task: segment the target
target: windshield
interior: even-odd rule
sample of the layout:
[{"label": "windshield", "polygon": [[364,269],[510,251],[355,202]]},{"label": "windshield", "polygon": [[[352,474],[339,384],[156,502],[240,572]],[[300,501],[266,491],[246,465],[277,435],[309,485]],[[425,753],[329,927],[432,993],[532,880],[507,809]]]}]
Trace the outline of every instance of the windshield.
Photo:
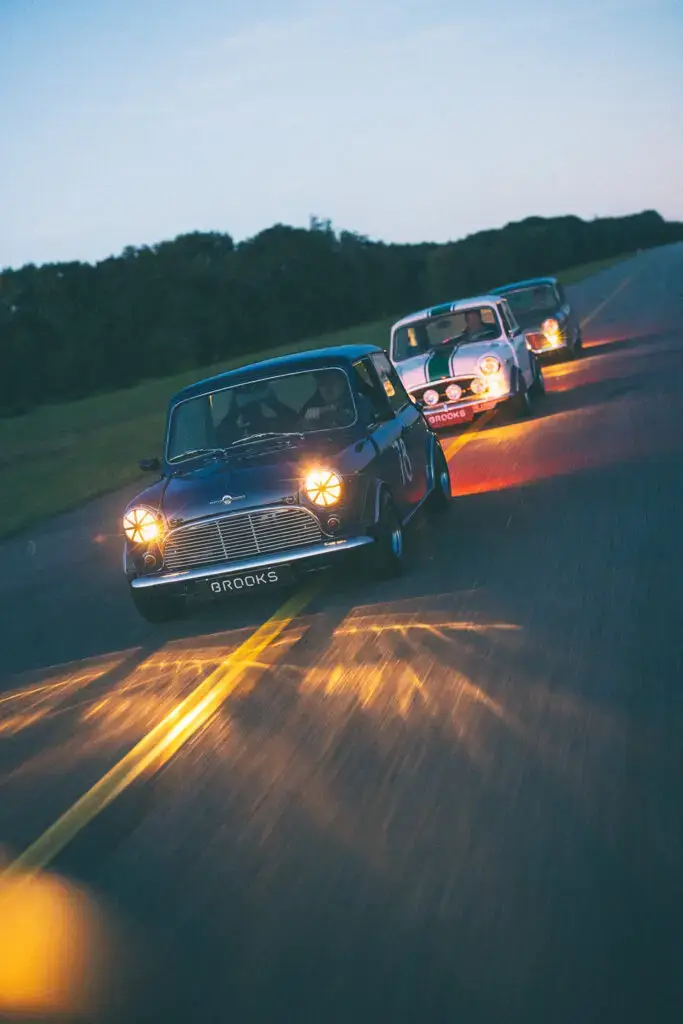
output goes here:
[{"label": "windshield", "polygon": [[543,284],[513,290],[505,293],[506,298],[515,315],[523,317],[528,314],[536,312],[551,312],[556,310],[560,304],[559,297],[554,286],[550,284]]},{"label": "windshield", "polygon": [[397,328],[394,334],[392,345],[392,359],[396,362],[400,362],[450,343],[465,344],[500,338],[501,327],[494,307],[488,306],[475,306],[444,315],[440,315]]},{"label": "windshield", "polygon": [[169,426],[166,458],[170,463],[201,454],[224,450],[245,443],[247,439],[260,440],[264,434],[270,437],[350,427],[356,420],[356,408],[347,375],[342,369],[327,368],[320,370],[299,372],[222,389],[179,403],[173,410]]}]

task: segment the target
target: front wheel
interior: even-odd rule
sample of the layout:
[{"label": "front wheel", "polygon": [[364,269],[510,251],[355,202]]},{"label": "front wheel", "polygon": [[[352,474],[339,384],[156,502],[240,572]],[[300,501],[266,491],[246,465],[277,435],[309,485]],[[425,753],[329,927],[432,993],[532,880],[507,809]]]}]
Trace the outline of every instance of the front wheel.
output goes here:
[{"label": "front wheel", "polygon": [[157,588],[139,589],[131,587],[131,594],[134,606],[139,615],[148,622],[155,624],[166,622],[180,617],[184,609],[185,599],[158,592]]},{"label": "front wheel", "polygon": [[404,534],[401,520],[391,495],[385,490],[381,496],[379,518],[376,530],[376,541],[373,551],[374,555],[373,566],[374,574],[380,578],[388,578],[395,577],[401,574],[405,565]]},{"label": "front wheel", "polygon": [[433,468],[434,480],[434,487],[428,499],[428,510],[434,514],[444,514],[449,510],[452,496],[450,473],[447,460],[440,443],[436,443]]},{"label": "front wheel", "polygon": [[533,413],[532,389],[527,387],[522,374],[518,371],[517,377],[519,390],[515,396],[509,400],[509,408],[515,418],[529,418]]},{"label": "front wheel", "polygon": [[546,393],[546,389],[542,366],[539,360],[535,358],[534,369],[534,380],[530,389],[530,394],[534,399],[544,396]]}]

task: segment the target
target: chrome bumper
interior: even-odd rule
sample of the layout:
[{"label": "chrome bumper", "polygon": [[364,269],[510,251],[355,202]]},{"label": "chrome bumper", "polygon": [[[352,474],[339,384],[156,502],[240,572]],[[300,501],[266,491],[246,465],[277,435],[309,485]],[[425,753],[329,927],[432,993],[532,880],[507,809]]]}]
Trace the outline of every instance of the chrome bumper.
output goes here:
[{"label": "chrome bumper", "polygon": [[430,414],[441,414],[468,408],[474,407],[479,410],[484,411],[495,406],[499,403],[513,396],[514,392],[508,389],[493,396],[490,395],[483,399],[479,398],[470,400],[442,403],[432,406],[425,406],[422,411],[427,418]]},{"label": "chrome bumper", "polygon": [[274,553],[270,555],[261,555],[251,558],[203,566],[172,573],[136,577],[131,580],[131,586],[136,589],[178,584],[221,576],[231,573],[237,573],[263,569],[271,566],[322,558],[347,552],[375,542],[369,535],[344,539],[334,540],[312,546]]}]

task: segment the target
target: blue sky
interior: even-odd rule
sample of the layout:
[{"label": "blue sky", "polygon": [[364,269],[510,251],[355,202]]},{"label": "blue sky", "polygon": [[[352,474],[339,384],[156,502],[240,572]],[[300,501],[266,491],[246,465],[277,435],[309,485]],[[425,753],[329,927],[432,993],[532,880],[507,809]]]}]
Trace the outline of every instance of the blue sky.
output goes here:
[{"label": "blue sky", "polygon": [[683,219],[683,19],[680,0],[476,0],[318,0],[0,0],[0,123],[3,157],[0,196],[0,267],[67,259],[96,261],[131,245],[150,244],[194,229],[228,231],[239,241],[276,222],[307,226],[310,213],[330,218],[335,226],[390,241],[444,241],[532,214],[618,215],[655,207],[666,217]]}]

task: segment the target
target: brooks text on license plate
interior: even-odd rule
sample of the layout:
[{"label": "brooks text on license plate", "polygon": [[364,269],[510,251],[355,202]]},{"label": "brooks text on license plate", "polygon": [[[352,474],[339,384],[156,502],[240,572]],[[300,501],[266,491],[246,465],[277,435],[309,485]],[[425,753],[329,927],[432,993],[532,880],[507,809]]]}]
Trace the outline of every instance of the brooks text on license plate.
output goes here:
[{"label": "brooks text on license plate", "polygon": [[290,566],[285,565],[238,573],[234,573],[209,580],[208,582],[209,590],[214,594],[233,594],[289,584],[293,581],[293,574]]},{"label": "brooks text on license plate", "polygon": [[473,418],[475,410],[472,406],[458,409],[449,410],[442,413],[435,413],[427,416],[429,424],[435,426],[442,426],[471,421]]}]

